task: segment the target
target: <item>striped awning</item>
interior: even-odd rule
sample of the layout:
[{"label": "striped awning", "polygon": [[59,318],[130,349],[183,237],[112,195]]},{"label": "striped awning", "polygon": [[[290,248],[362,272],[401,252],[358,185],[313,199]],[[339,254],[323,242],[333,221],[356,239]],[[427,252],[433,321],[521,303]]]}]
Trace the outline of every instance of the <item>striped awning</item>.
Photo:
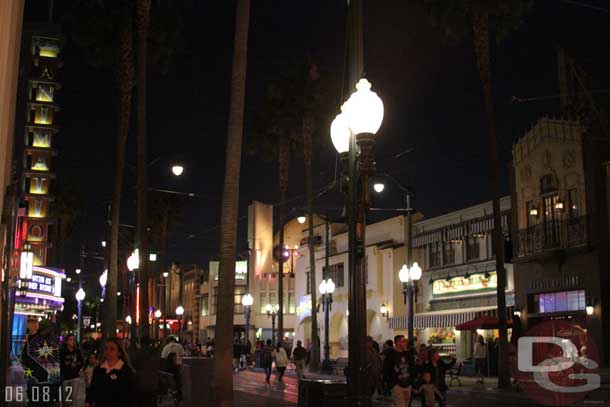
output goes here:
[{"label": "striped awning", "polygon": [[[415,314],[413,324],[415,329],[437,328],[442,328],[453,327],[459,324],[467,322],[481,316],[497,316],[497,309],[494,305],[493,307],[485,307],[473,308],[463,311],[440,311]],[[389,325],[391,329],[407,329],[408,325],[408,320],[407,316],[389,318]]]}]

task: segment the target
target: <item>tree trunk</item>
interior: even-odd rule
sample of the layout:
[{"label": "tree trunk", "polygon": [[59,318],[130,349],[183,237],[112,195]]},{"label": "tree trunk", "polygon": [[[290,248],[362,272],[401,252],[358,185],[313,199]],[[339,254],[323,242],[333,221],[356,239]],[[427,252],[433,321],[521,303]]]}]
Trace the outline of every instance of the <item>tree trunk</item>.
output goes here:
[{"label": "tree trunk", "polygon": [[146,106],[147,71],[147,45],[150,17],[151,0],[137,0],[136,7],[136,17],[135,21],[137,34],[137,105],[136,110],[137,126],[137,214],[135,247],[139,249],[140,259],[138,273],[138,278],[140,289],[140,310],[139,337],[149,336],[149,323],[148,312],[149,306],[148,283],[148,242],[146,229],[147,209],[147,139]]},{"label": "tree trunk", "polygon": [[278,220],[279,226],[279,246],[282,250],[280,252],[280,258],[278,261],[278,302],[279,309],[277,317],[278,324],[276,337],[279,339],[274,343],[279,343],[283,337],[284,327],[284,289],[283,285],[284,281],[283,261],[284,243],[285,211],[285,202],[288,189],[289,175],[289,141],[286,135],[279,140],[278,158],[279,168],[280,199]]},{"label": "tree trunk", "polygon": [[[490,53],[489,44],[490,40],[489,25],[489,17],[486,11],[475,10],[472,16],[474,46],[483,90],[488,121],[489,155],[491,169],[490,174],[490,184],[493,196],[493,207],[494,229],[493,233],[496,261],[497,285],[497,304],[499,323],[499,355],[498,366],[507,366],[507,348],[508,344],[507,333],[506,297],[505,293],[507,277],[504,265],[503,239],[500,205],[499,179],[500,167],[497,150],[497,140],[490,65]],[[498,369],[498,388],[510,388],[510,373],[508,369]]]},{"label": "tree trunk", "polygon": [[303,146],[305,175],[305,182],[307,206],[308,234],[309,268],[310,268],[309,281],[311,292],[311,345],[310,370],[315,371],[319,370],[320,358],[320,342],[318,336],[317,311],[317,295],[315,254],[314,237],[314,216],[313,193],[312,162],[312,125],[310,117],[305,117],[303,123]]},{"label": "tree trunk", "polygon": [[106,337],[116,336],[115,326],[117,318],[117,289],[119,266],[118,261],[119,229],[122,187],[124,178],[125,156],[126,143],[129,130],[134,76],[133,45],[130,11],[127,1],[124,6],[123,24],[119,36],[119,49],[118,62],[119,114],[116,150],[116,168],[113,197],[111,209],[111,243],[110,264],[106,288],[106,297],[104,317],[104,333]]},{"label": "tree trunk", "polygon": [[250,4],[250,0],[238,0],[237,2],[230,104],[226,153],[224,186],[222,202],[220,244],[220,253],[216,329],[216,342],[214,360],[213,394],[216,399],[213,404],[226,407],[233,405],[233,370],[232,365],[235,267],[239,195],[240,168],[241,160],[247,63],[247,52]]}]

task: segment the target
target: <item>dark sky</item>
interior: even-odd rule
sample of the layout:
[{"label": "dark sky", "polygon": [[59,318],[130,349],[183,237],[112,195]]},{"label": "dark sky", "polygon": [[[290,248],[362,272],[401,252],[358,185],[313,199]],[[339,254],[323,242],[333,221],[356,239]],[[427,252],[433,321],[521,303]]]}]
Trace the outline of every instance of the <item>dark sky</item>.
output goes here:
[{"label": "dark sky", "polygon": [[[376,144],[378,169],[395,174],[402,183],[412,185],[416,194],[416,208],[430,217],[490,199],[485,121],[479,80],[471,44],[447,45],[436,28],[432,27],[415,1],[388,0],[365,2],[365,72],[385,105],[385,116]],[[173,234],[170,245],[171,257],[181,261],[205,263],[217,253],[224,160],[235,1],[182,1],[181,44],[167,74],[150,73],[148,87],[149,159],[160,158],[150,169],[150,186],[200,193],[203,198],[187,201],[184,219]],[[558,99],[511,104],[511,96],[530,97],[557,95],[556,45],[564,43],[593,74],[593,88],[608,89],[610,13],[583,6],[603,6],[607,1],[582,1],[538,0],[520,28],[493,50],[493,74],[495,82],[503,193],[508,193],[508,169],[512,144],[540,115],[554,115],[558,109]],[[106,203],[111,195],[114,177],[115,103],[112,72],[87,66],[67,31],[61,97],[61,129],[57,162],[58,182],[68,178],[80,189],[83,205],[81,218],[66,252],[68,270],[77,264],[78,248],[82,242],[93,249],[102,238]],[[252,112],[261,99],[264,89],[285,61],[311,54],[325,72],[340,76],[343,69],[345,8],[343,0],[313,0],[306,2],[267,0],[252,0],[245,137],[249,135]],[[248,203],[255,199],[272,203],[278,201],[276,166],[245,155],[242,162],[240,214],[246,216]],[[316,189],[324,185],[333,178],[335,155],[329,136],[316,151]],[[134,188],[133,167],[127,168],[123,222],[133,224]],[[304,193],[301,161],[293,162],[289,195],[296,198]],[[26,22],[45,19],[44,2],[29,0],[26,9]],[[376,202],[376,206],[401,207],[401,196],[391,187],[386,196]],[[178,180],[170,178],[168,166],[179,158],[186,166],[185,176]],[[56,1],[56,22],[70,10],[72,0]],[[247,222],[240,221],[240,248],[246,248]],[[340,206],[340,196],[326,197],[320,205]],[[134,142],[129,141],[128,162],[135,165]],[[398,159],[388,158],[410,147],[416,150]],[[198,235],[196,239],[185,239],[188,234]],[[293,206],[304,204],[297,198]]]}]

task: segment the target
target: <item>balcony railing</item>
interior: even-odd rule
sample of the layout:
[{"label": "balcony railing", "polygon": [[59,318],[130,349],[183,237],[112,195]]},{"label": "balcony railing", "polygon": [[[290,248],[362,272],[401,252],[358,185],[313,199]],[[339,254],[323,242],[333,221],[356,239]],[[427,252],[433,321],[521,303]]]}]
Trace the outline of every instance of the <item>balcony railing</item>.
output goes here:
[{"label": "balcony railing", "polygon": [[514,253],[516,257],[524,257],[544,254],[555,250],[572,248],[582,246],[588,244],[588,228],[587,224],[588,218],[585,216],[546,222],[521,230],[516,233],[515,240]]}]

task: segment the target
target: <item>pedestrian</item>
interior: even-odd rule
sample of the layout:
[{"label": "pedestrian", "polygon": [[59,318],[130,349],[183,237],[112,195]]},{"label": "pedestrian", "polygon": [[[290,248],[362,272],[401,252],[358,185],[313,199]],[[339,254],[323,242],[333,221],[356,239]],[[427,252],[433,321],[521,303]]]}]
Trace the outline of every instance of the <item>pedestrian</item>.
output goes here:
[{"label": "pedestrian", "polygon": [[240,340],[236,337],[235,339],[234,337],[233,348],[233,366],[234,372],[239,372],[240,365],[240,361],[242,350],[242,346]]},{"label": "pedestrian", "polygon": [[288,357],[284,348],[281,343],[278,343],[273,353],[273,357],[275,361],[275,364],[278,375],[278,381],[282,382],[285,371],[288,364]]},{"label": "pedestrian", "polygon": [[178,339],[173,335],[168,338],[168,343],[164,347],[161,354],[161,358],[167,361],[168,355],[173,352],[176,356],[176,364],[180,367],[182,363],[182,358],[184,350],[182,346],[178,343]]},{"label": "pedestrian", "polygon": [[128,361],[126,353],[121,341],[117,338],[110,338],[105,341],[102,363],[94,369],[91,382],[91,385],[86,397],[85,407],[129,407],[135,404],[134,395],[134,385],[135,375]]},{"label": "pedestrian", "polygon": [[97,357],[95,353],[90,353],[87,357],[87,361],[86,365],[83,369],[82,371],[85,378],[86,386],[88,392],[89,386],[90,388],[93,372],[94,370],[97,365]]},{"label": "pedestrian", "polygon": [[477,341],[474,345],[474,356],[476,372],[478,374],[479,378],[476,383],[484,384],[484,374],[487,356],[487,346],[482,335],[478,335]]},{"label": "pedestrian", "polygon": [[269,338],[262,350],[263,354],[262,361],[263,359],[263,367],[265,371],[266,375],[266,383],[269,383],[271,374],[273,359],[273,354],[274,350],[272,344],[272,342]]},{"label": "pedestrian", "polygon": [[[384,366],[385,361],[390,353],[394,351],[394,341],[390,339],[384,342],[383,347],[381,354],[381,358],[382,366]],[[387,397],[391,396],[391,390],[389,387],[385,373],[382,372],[382,381],[383,395]]]},{"label": "pedestrian", "polygon": [[451,358],[451,362],[447,362],[441,359],[438,350],[432,348],[430,351],[429,361],[424,368],[424,380],[426,372],[431,374],[431,383],[435,385],[437,390],[441,393],[442,396],[439,402],[440,407],[446,407],[446,395],[448,388],[445,378],[446,372],[454,366],[456,362],[456,358]]},{"label": "pedestrian", "polygon": [[391,391],[394,407],[409,407],[411,399],[411,395],[413,382],[413,361],[412,354],[407,351],[408,342],[404,335],[397,335],[394,339],[394,347],[393,351],[387,353],[384,363],[384,375]]},{"label": "pedestrian", "polygon": [[366,358],[367,362],[367,383],[369,391],[371,397],[375,391],[379,389],[381,380],[382,372],[382,367],[381,360],[379,352],[375,348],[375,342],[371,336],[367,336],[366,340],[367,352]]},{"label": "pedestrian", "polygon": [[156,401],[159,382],[159,376],[160,354],[153,346],[149,337],[142,337],[140,341],[140,347],[135,353],[133,360],[133,366],[135,370],[135,387],[138,395],[136,404],[140,407],[156,407]]},{"label": "pedestrian", "polygon": [[302,345],[302,341],[298,340],[295,348],[292,353],[298,380],[305,378],[304,374],[304,370],[308,352],[306,350]]},{"label": "pedestrian", "polygon": [[[63,344],[60,350],[60,372],[63,395],[72,394],[71,400],[81,399],[82,401],[81,392],[84,394],[85,389],[81,386],[82,380],[80,376],[80,372],[84,364],[83,356],[77,346],[76,337],[72,334],[68,334],[65,338]],[[72,405],[72,402],[67,403]]]},{"label": "pedestrian", "polygon": [[414,392],[423,396],[423,406],[428,407],[435,407],[435,401],[439,400],[440,405],[444,406],[444,396],[436,387],[432,382],[431,373],[427,371],[423,376],[423,382]]}]

